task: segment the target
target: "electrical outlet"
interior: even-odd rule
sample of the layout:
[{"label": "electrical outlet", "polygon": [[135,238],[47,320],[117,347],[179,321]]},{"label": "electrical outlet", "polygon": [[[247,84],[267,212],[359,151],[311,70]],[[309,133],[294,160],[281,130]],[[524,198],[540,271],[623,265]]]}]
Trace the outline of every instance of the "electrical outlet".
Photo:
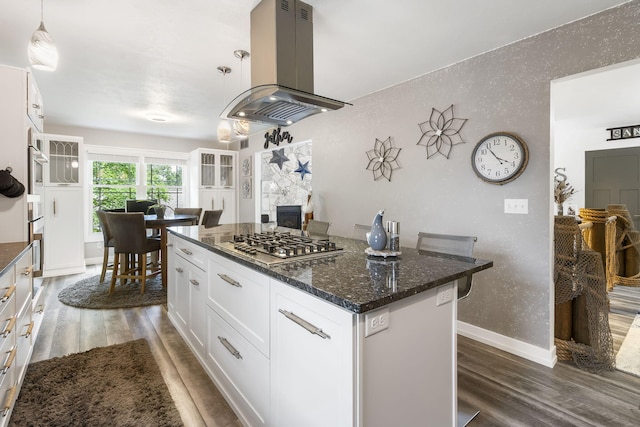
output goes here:
[{"label": "electrical outlet", "polygon": [[372,335],[388,328],[389,326],[389,308],[384,309],[365,314],[365,337]]},{"label": "electrical outlet", "polygon": [[440,306],[449,302],[453,300],[453,285],[447,285],[437,288],[436,302],[436,306]]}]

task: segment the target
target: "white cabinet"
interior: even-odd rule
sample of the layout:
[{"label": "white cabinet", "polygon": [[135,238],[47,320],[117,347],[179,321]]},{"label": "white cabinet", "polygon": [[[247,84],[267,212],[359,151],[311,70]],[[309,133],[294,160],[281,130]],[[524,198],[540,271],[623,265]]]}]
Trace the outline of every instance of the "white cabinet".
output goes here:
[{"label": "white cabinet", "polygon": [[355,367],[354,360],[354,314],[334,306],[282,283],[271,280],[271,396],[272,404],[271,425],[281,427],[324,427],[353,426],[355,421],[354,392]]},{"label": "white cabinet", "polygon": [[45,218],[43,248],[44,246],[44,257],[43,276],[47,277],[68,274],[73,274],[84,271],[85,267],[84,258],[84,238],[83,215],[84,209],[83,194],[80,188],[74,187],[47,187],[45,191],[44,204]]},{"label": "white cabinet", "polygon": [[44,110],[42,97],[32,73],[27,73],[27,115],[33,124],[34,127],[40,132],[44,132]]},{"label": "white cabinet", "polygon": [[190,159],[191,166],[190,185],[191,205],[203,208],[203,210],[224,210],[220,220],[221,224],[237,222],[237,214],[238,210],[237,203],[237,152],[199,148],[191,152]]},{"label": "white cabinet", "polygon": [[35,339],[32,316],[32,296],[33,264],[32,247],[29,245],[0,277],[0,329],[0,354],[4,355],[0,361],[3,365],[0,371],[0,402],[3,406],[0,411],[0,426],[4,427],[8,424],[14,404],[19,392],[32,353],[33,345]]},{"label": "white cabinet", "polygon": [[81,187],[83,171],[82,154],[83,138],[74,136],[43,134],[45,154],[50,161],[44,165],[44,182],[45,186],[66,186]]}]

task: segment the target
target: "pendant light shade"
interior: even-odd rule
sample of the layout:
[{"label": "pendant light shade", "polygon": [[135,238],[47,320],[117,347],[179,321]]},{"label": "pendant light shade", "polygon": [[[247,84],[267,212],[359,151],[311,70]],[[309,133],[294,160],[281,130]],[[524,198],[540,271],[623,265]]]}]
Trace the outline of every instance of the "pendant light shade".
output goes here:
[{"label": "pendant light shade", "polygon": [[250,128],[250,125],[248,121],[244,120],[235,120],[234,123],[234,131],[235,135],[241,137],[239,138],[244,138],[248,137]]},{"label": "pendant light shade", "polygon": [[231,143],[231,126],[228,120],[220,120],[217,129],[217,135],[219,143]]},{"label": "pendant light shade", "polygon": [[43,17],[43,0],[41,0],[41,21],[39,26],[32,36],[28,48],[28,54],[30,63],[33,68],[49,71],[53,71],[57,68],[58,58],[58,53],[54,42],[44,26]]}]

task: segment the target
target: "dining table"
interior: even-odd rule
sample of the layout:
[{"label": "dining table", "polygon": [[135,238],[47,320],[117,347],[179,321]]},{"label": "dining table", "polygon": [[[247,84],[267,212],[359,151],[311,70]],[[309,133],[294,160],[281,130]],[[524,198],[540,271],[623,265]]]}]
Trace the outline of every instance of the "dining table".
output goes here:
[{"label": "dining table", "polygon": [[156,214],[152,215],[144,215],[145,221],[145,226],[150,229],[160,230],[161,248],[161,268],[162,286],[166,288],[168,275],[167,270],[168,261],[167,244],[167,227],[175,225],[188,225],[198,221],[198,216],[186,214],[166,214],[160,218]]}]

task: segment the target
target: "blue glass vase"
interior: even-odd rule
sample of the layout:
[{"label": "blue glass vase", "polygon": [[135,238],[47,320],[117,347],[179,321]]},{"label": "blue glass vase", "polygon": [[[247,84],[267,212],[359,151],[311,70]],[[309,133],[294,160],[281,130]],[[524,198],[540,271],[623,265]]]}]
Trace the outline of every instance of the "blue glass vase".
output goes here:
[{"label": "blue glass vase", "polygon": [[387,241],[386,231],[383,226],[383,222],[382,220],[384,212],[384,209],[378,212],[374,218],[372,223],[371,232],[367,236],[367,241],[371,249],[379,251],[385,249]]}]

